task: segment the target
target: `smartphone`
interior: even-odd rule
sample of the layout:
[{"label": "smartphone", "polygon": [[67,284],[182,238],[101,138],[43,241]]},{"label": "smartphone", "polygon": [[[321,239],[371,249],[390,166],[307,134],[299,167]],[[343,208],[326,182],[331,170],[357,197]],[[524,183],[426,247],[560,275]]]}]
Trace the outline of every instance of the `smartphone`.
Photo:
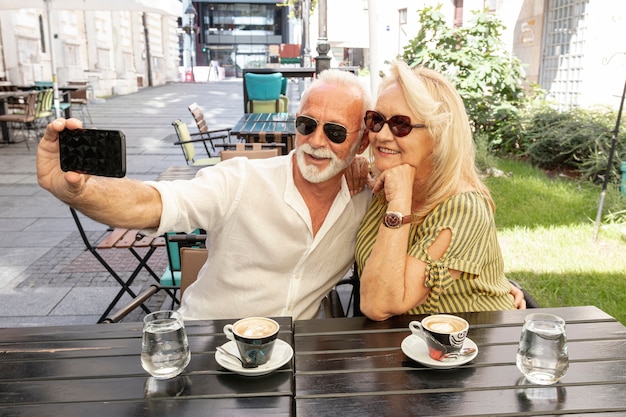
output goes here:
[{"label": "smartphone", "polygon": [[60,163],[62,171],[74,171],[86,174],[110,177],[124,177],[126,173],[126,151],[125,136],[123,132],[118,130],[86,129],[65,129],[59,133]]}]

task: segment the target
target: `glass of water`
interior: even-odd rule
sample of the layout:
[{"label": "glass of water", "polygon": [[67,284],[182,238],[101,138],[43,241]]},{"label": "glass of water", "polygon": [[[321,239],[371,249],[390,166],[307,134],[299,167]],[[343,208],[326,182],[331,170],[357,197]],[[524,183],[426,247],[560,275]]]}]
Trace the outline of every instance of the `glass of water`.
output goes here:
[{"label": "glass of water", "polygon": [[142,366],[149,374],[158,379],[166,379],[175,377],[183,371],[190,362],[190,350],[182,316],[178,312],[171,310],[163,310],[146,315],[144,319],[141,358]]},{"label": "glass of water", "polygon": [[517,352],[516,364],[529,382],[536,384],[549,385],[557,382],[565,375],[569,365],[565,321],[556,315],[541,313],[536,313],[526,316]]}]

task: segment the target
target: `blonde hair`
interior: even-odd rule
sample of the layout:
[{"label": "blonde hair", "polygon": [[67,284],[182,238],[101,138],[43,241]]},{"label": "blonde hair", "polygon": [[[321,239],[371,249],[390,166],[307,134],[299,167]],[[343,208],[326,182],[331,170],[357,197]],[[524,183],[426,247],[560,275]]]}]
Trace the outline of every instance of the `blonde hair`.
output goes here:
[{"label": "blonde hair", "polygon": [[458,193],[461,182],[465,181],[486,197],[492,209],[495,212],[495,205],[488,189],[479,176],[475,161],[475,146],[468,118],[462,99],[452,84],[439,73],[433,70],[421,67],[411,69],[404,61],[394,61],[391,65],[391,73],[381,80],[379,94],[392,83],[398,83],[411,111],[428,126],[428,130],[433,140],[434,148],[431,155],[433,170],[425,187],[427,199],[413,215],[419,223],[440,203]]}]

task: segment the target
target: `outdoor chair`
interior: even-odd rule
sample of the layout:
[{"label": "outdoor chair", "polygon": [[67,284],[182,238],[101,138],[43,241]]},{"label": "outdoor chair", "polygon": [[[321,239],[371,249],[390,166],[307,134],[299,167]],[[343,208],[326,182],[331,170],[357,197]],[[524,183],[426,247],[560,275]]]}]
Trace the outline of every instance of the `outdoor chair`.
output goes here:
[{"label": "outdoor chair", "polygon": [[257,143],[249,144],[241,143],[237,143],[235,150],[225,150],[221,151],[220,156],[222,161],[241,156],[251,159],[259,159],[268,158],[281,155],[281,150],[279,146],[276,146],[282,144],[273,144],[269,143],[265,144]]},{"label": "outdoor chair", "polygon": [[89,103],[88,93],[93,91],[93,88],[86,82],[69,81],[68,84],[69,87],[77,87],[78,89],[70,92],[70,104],[72,109],[76,108],[77,112],[80,113],[80,117],[83,121],[87,118],[90,124],[93,124],[88,105]]},{"label": "outdoor chair", "polygon": [[[161,286],[175,289],[181,287],[182,273],[181,249],[186,248],[205,248],[206,235],[199,230],[196,230],[191,234],[170,232],[165,234],[166,247],[168,259],[168,265],[161,276],[160,282]],[[172,301],[172,309],[176,301],[174,298]]]},{"label": "outdoor chair", "polygon": [[31,150],[28,142],[31,131],[34,131],[31,128],[35,122],[36,109],[38,92],[32,91],[24,98],[24,106],[18,111],[8,114],[0,115],[0,122],[8,123],[18,127],[24,137],[24,141],[28,149]]},{"label": "outdoor chair", "polygon": [[251,113],[276,113],[288,111],[288,98],[283,93],[286,89],[286,83],[283,82],[284,78],[281,72],[266,74],[250,73],[245,74],[245,82],[248,99],[246,106],[246,112]]},{"label": "outdoor chair", "polygon": [[33,128],[36,130],[45,128],[48,123],[51,122],[54,114],[53,111],[53,107],[54,93],[52,88],[46,88],[44,89],[37,90],[37,101],[35,115],[35,119]]},{"label": "outdoor chair", "polygon": [[[363,316],[360,307],[360,286],[355,262],[353,266],[352,271],[339,281],[322,300],[318,313],[317,318],[329,318],[352,317]],[[345,291],[340,287],[349,286],[349,293],[346,305],[342,302],[340,292]]]},{"label": "outdoor chair", "polygon": [[215,151],[214,140],[221,140],[222,143],[230,143],[231,134],[230,132],[232,128],[228,128],[209,130],[202,110],[196,103],[192,103],[188,108],[197,126],[199,134],[203,135],[210,143],[213,151]]},{"label": "outdoor chair", "polygon": [[[173,144],[180,146],[186,161],[187,165],[200,166],[204,166],[215,165],[220,161],[220,157],[213,157],[208,149],[207,140],[211,146],[211,140],[204,137],[201,133],[193,134],[190,133],[187,125],[180,120],[176,120],[171,124],[174,126],[178,140]],[[196,158],[196,151],[195,144],[200,143],[204,146],[207,156],[206,158]],[[197,138],[192,138],[192,136]]]},{"label": "outdoor chair", "polygon": [[[180,252],[181,272],[179,290],[179,296],[181,299],[184,292],[197,278],[199,272],[206,261],[209,251],[205,248],[199,248],[183,247]],[[161,290],[169,288],[162,284],[152,284],[145,291],[140,294],[128,304],[100,322],[106,324],[119,322],[125,317],[148,300],[155,294]]]}]

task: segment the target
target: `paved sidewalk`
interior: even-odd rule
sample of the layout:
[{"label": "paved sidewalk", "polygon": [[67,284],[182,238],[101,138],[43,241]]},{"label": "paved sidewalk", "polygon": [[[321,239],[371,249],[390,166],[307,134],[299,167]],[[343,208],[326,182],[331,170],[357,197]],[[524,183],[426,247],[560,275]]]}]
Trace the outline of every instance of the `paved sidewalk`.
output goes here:
[{"label": "paved sidewalk", "polygon": [[[0,143],[0,229],[3,235],[0,244],[0,327],[39,326],[95,323],[119,289],[118,285],[84,247],[67,207],[37,185],[35,170],[36,143],[30,140],[30,152],[23,143],[7,145]],[[208,83],[189,84],[179,83],[156,87],[147,87],[133,94],[108,98],[103,102],[89,105],[95,128],[124,130],[127,141],[127,177],[141,180],[154,179],[170,165],[186,165],[180,148],[173,145],[175,132],[170,122],[179,119],[187,122],[192,132],[196,130],[187,106],[196,101],[203,109],[209,125],[214,128],[233,126],[243,113],[241,78]],[[135,264],[128,250],[111,249],[111,260],[126,279]],[[107,231],[104,225],[86,219],[83,223],[91,239],[96,239]],[[160,275],[168,262],[164,250],[158,250],[150,261],[150,266]],[[296,110],[299,83],[290,82],[290,110]],[[144,271],[135,282],[134,289],[139,291],[154,281]],[[158,305],[164,299],[157,297],[152,301]]]}]

